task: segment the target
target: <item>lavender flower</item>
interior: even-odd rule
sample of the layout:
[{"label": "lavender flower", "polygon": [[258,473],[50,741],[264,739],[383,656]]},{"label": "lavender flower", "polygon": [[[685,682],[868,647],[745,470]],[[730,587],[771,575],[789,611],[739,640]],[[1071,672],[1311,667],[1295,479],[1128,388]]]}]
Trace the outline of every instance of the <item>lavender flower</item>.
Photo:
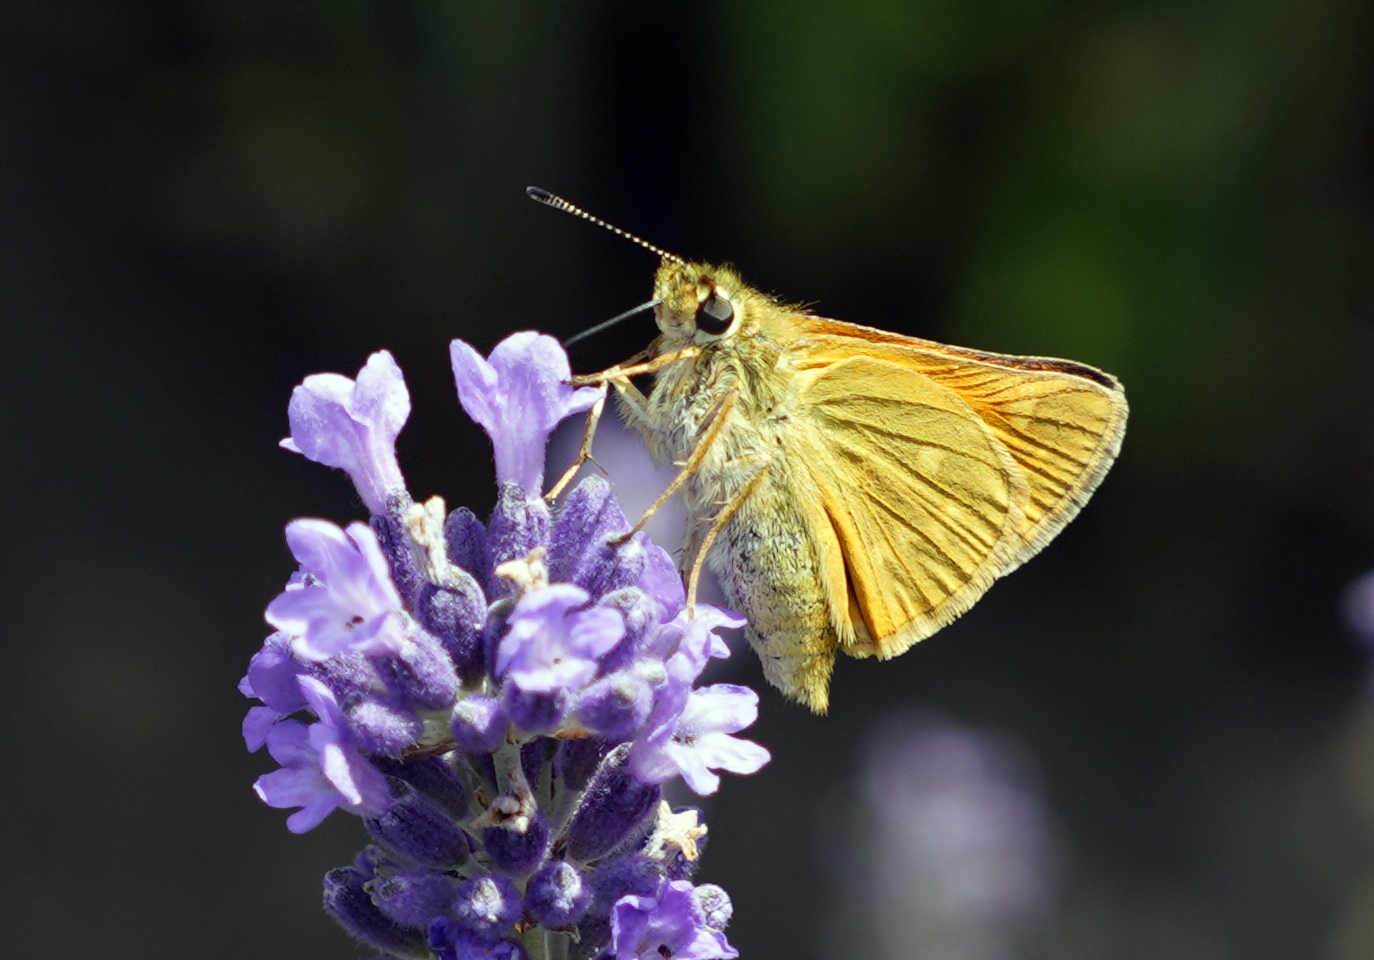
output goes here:
[{"label": "lavender flower", "polygon": [[262,702],[247,712],[243,737],[251,750],[265,745],[282,768],[260,778],[255,789],[273,807],[298,807],[287,826],[303,833],[337,808],[360,815],[373,844],[326,878],[326,907],[352,936],[389,956],[452,960],[544,958],[730,958],[738,955],[723,936],[730,900],[718,887],[690,882],[706,828],[695,808],[675,809],[662,799],[662,785],[678,775],[698,794],[717,790],[721,772],[754,773],[770,758],[763,747],[735,736],[757,717],[757,695],[743,686],[696,686],[710,658],[729,655],[718,630],[742,625],[740,618],[704,605],[689,613],[670,556],[641,533],[616,544],[630,527],[603,479],[585,478],[554,511],[539,497],[545,442],[558,421],[595,403],[601,391],[569,388],[567,358],[552,338],[522,332],[499,344],[489,361],[456,340],[450,350],[460,401],[492,438],[501,488],[495,513],[486,525],[464,509],[447,512],[441,500],[412,503],[395,458],[394,441],[410,410],[403,378],[389,354],[375,353],[354,381],[331,373],[308,378],[292,395],[289,449],[349,473],[372,514],[370,525],[297,519],[286,530],[299,570],[266,611],[274,632],[254,657],[239,689]]},{"label": "lavender flower", "polygon": [[373,354],[354,380],[332,373],[309,376],[294,390],[289,407],[290,434],[280,445],[324,465],[343,469],[350,475],[364,504],[374,513],[380,513],[388,500],[406,492],[394,449],[394,443],[410,412],[410,401],[401,372],[390,353],[383,351]]},{"label": "lavender flower", "polygon": [[302,807],[287,820],[289,830],[300,834],[314,828],[333,810],[341,807],[357,813],[381,813],[389,803],[389,792],[384,778],[361,754],[354,745],[345,720],[331,691],[316,679],[304,675],[299,682],[305,701],[320,719],[309,726],[293,719],[280,722],[266,732],[265,741],[272,756],[283,768],[258,778],[254,789],[263,801],[273,807]]},{"label": "lavender flower", "polygon": [[373,530],[355,522],[345,531],[324,520],[298,519],[286,526],[287,542],[300,565],[300,572],[267,608],[266,620],[292,639],[292,654],[303,661],[320,662],[351,652],[368,654],[400,652],[403,635],[403,614],[400,596],[391,579],[390,570]]},{"label": "lavender flower", "polygon": [[554,338],[530,332],[515,333],[495,347],[488,361],[462,340],[452,341],[450,355],[461,405],[471,418],[486,429],[494,444],[497,484],[515,483],[529,496],[538,496],[543,473],[545,445],[555,426],[567,417],[590,408],[600,396],[600,391],[590,387],[574,390],[564,385],[572,373],[565,353]]}]

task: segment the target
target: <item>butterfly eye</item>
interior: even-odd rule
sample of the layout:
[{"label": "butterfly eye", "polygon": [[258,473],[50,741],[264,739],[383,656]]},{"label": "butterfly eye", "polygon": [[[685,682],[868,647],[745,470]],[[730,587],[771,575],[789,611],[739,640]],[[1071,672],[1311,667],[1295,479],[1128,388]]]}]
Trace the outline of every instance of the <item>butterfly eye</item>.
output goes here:
[{"label": "butterfly eye", "polygon": [[709,335],[722,335],[729,329],[734,319],[734,307],[728,298],[717,292],[712,292],[697,308],[695,320],[697,329]]}]

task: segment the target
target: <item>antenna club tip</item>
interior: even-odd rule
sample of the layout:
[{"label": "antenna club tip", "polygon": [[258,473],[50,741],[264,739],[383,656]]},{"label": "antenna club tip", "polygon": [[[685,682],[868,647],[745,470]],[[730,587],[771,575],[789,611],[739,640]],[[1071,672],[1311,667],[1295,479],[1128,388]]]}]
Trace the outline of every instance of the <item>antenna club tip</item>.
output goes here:
[{"label": "antenna club tip", "polygon": [[553,194],[543,188],[536,186],[527,186],[525,190],[528,197],[537,201],[548,202],[553,198]]}]

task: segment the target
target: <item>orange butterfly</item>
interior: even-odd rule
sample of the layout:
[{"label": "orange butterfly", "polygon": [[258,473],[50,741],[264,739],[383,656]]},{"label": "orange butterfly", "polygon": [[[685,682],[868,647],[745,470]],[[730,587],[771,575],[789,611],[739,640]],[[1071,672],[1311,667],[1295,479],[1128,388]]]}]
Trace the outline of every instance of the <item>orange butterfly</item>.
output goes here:
[{"label": "orange butterfly", "polygon": [[[749,619],[746,634],[772,684],[818,712],[825,712],[835,655],[894,657],[966,612],[994,582],[1036,554],[1079,512],[1119,452],[1128,412],[1122,387],[1111,375],[1073,361],[983,353],[814,316],[750,288],[731,268],[688,262],[617,230],[661,255],[651,305],[661,334],[645,351],[623,364],[573,382],[615,384],[624,418],[641,432],[654,459],[683,467],[658,504],[680,490],[690,517],[683,562],[692,602],[703,562],[718,574],[729,603]],[[534,198],[606,225],[565,201],[531,188]],[[647,396],[629,378],[650,372],[655,377]]]}]

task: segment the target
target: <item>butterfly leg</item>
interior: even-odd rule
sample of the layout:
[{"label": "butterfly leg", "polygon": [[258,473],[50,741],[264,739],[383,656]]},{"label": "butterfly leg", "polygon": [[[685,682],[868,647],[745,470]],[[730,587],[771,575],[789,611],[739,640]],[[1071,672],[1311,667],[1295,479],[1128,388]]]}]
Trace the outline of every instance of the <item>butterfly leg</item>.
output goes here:
[{"label": "butterfly leg", "polygon": [[576,458],[550,490],[544,494],[545,501],[552,504],[576,475],[582,466],[589,461],[596,463],[592,453],[592,443],[599,420],[603,412],[606,401],[606,392],[603,385],[602,395],[589,410],[584,428],[583,435]]},{"label": "butterfly leg", "polygon": [[[573,386],[603,386],[613,383],[626,409],[634,419],[644,422],[648,419],[644,409],[646,398],[630,381],[630,377],[653,372],[674,361],[698,355],[699,349],[692,345],[654,358],[652,345],[628,361],[594,374],[571,377],[567,382]],[[605,392],[589,412],[578,454],[573,463],[543,497],[546,501],[552,503],[575,477],[586,461],[596,462],[592,454],[592,441],[605,405]],[[635,532],[649,519],[647,515],[631,533]],[[653,357],[646,362],[639,362],[649,357]]]},{"label": "butterfly leg", "polygon": [[647,410],[648,399],[629,379],[620,379],[609,382],[616,388],[622,414],[629,424],[642,431],[652,428],[652,422]]},{"label": "butterfly leg", "polygon": [[738,398],[738,390],[730,390],[721,400],[713,413],[704,433],[698,440],[692,455],[682,466],[678,474],[629,531],[611,540],[611,545],[617,546],[627,541],[637,533],[668,500],[697,470],[724,426]]},{"label": "butterfly leg", "polygon": [[645,362],[633,362],[646,355],[647,351],[632,358],[632,362],[616,365],[598,373],[571,377],[567,382],[573,386],[597,385],[611,381],[627,379],[631,377],[652,373],[671,363],[699,355],[701,349],[695,345],[689,345],[678,350],[659,355]]}]

